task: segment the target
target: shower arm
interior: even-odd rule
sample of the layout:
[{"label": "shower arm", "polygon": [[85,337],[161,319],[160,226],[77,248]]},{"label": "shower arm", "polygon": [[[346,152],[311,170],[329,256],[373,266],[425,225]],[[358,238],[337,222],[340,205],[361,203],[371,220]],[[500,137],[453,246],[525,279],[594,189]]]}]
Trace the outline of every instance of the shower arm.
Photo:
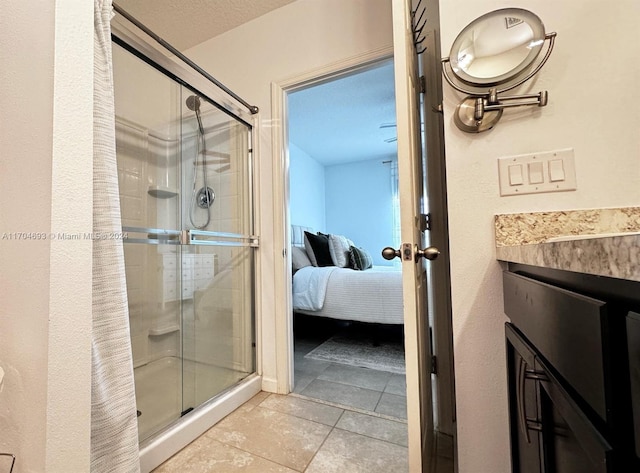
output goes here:
[{"label": "shower arm", "polygon": [[251,114],[256,114],[260,111],[258,107],[247,102],[191,60],[170,44],[164,40],[143,24],[121,7],[114,2],[112,5],[114,10],[149,36],[166,49],[203,76],[219,88],[236,100],[249,110]]}]

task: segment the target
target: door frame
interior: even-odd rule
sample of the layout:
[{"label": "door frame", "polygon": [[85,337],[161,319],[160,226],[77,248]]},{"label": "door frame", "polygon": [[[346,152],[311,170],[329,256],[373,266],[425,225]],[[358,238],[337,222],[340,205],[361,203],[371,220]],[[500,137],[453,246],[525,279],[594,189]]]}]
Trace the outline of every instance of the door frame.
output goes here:
[{"label": "door frame", "polygon": [[[286,102],[287,94],[314,85],[362,70],[394,56],[394,46],[389,46],[348,58],[271,83],[271,146],[273,159],[274,257],[274,284],[276,379],[264,385],[279,394],[287,394],[293,391],[293,330],[291,288],[292,284],[291,257],[288,253],[291,244],[289,206],[289,158],[287,126],[289,117]],[[443,252],[440,265],[446,267],[446,271],[440,270],[431,276],[441,280],[441,294],[447,302],[441,307],[434,308],[441,328],[433,335],[439,364],[438,369],[440,378],[436,384],[437,394],[435,417],[441,432],[455,437],[455,393],[453,379],[453,360],[447,218],[446,201],[446,189],[442,184],[438,190],[443,194],[443,209],[432,216],[438,225],[435,241]],[[445,175],[443,137],[437,143],[440,164],[437,172]],[[434,100],[441,102],[441,79],[438,74],[435,85],[433,76],[427,78],[431,85],[440,86],[439,96]],[[432,11],[438,0],[429,0],[429,12],[435,14],[435,23],[439,23],[438,10]]]},{"label": "door frame", "polygon": [[360,71],[365,70],[382,61],[393,58],[393,45],[385,47],[329,64],[271,84],[272,124],[272,154],[274,158],[273,176],[274,190],[273,200],[274,206],[274,255],[282,254],[282,264],[275,263],[275,291],[274,306],[276,317],[275,335],[276,343],[276,392],[282,394],[293,392],[294,348],[291,289],[292,283],[291,258],[289,250],[291,244],[289,206],[289,174],[288,123],[287,94],[299,90]]}]

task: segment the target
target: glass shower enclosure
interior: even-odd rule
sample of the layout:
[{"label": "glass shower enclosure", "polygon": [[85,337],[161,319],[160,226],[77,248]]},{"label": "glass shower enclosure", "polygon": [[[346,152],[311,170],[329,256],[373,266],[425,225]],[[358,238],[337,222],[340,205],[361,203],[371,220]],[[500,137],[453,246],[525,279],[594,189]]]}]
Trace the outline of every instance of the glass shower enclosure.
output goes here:
[{"label": "glass shower enclosure", "polygon": [[140,440],[144,441],[255,372],[254,313],[254,254],[257,244],[253,229],[251,126],[205,96],[119,45],[113,44],[116,126],[116,145],[123,232],[127,233],[124,249]]}]

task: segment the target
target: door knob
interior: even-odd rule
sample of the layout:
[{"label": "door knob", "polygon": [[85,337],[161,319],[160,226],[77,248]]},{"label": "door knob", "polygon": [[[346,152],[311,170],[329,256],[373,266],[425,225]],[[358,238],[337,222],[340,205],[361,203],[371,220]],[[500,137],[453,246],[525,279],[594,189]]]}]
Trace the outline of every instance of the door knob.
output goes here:
[{"label": "door knob", "polygon": [[391,260],[397,257],[406,261],[414,259],[414,253],[415,255],[415,262],[421,257],[431,260],[435,260],[439,256],[440,252],[436,247],[429,247],[425,249],[420,249],[416,246],[413,252],[411,248],[411,245],[406,243],[402,245],[402,250],[397,250],[391,247],[387,247],[382,250],[382,255],[384,259]]},{"label": "door knob", "polygon": [[396,257],[400,258],[401,254],[400,250],[396,250],[393,248],[389,247],[385,247],[382,251],[382,257],[387,260],[391,260],[395,258]]},{"label": "door knob", "polygon": [[420,257],[426,258],[426,259],[430,260],[434,260],[440,255],[440,251],[437,248],[433,247],[427,247],[429,248],[421,249],[416,249],[416,260]]}]

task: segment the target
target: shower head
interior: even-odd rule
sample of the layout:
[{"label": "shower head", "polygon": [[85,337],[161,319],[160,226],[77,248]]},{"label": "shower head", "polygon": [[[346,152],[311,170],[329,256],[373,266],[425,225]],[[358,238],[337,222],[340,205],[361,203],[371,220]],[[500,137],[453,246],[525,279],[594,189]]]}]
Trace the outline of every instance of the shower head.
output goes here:
[{"label": "shower head", "polygon": [[201,100],[200,99],[197,95],[190,95],[186,100],[186,105],[190,110],[195,111],[199,111],[200,107]]}]

